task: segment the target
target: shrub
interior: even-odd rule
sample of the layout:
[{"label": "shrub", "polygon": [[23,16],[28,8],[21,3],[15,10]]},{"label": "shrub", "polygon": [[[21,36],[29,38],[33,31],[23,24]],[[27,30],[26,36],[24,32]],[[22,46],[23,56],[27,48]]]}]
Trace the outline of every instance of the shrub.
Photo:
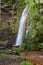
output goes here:
[{"label": "shrub", "polygon": [[23,52],[25,49],[25,44],[23,44],[17,48],[15,47],[14,46],[13,51],[18,52]]},{"label": "shrub", "polygon": [[40,48],[43,49],[43,43],[40,43]]},{"label": "shrub", "polygon": [[34,49],[34,44],[32,43],[28,43],[27,48],[28,50],[33,51]]},{"label": "shrub", "polygon": [[25,44],[23,44],[18,48],[18,52],[23,52],[25,49]]},{"label": "shrub", "polygon": [[34,65],[32,63],[25,61],[20,64],[22,65]]}]

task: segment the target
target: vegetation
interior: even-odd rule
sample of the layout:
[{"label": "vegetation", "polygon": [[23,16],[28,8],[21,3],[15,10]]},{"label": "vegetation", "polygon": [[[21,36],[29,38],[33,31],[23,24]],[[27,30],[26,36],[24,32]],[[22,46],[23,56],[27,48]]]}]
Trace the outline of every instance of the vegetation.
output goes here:
[{"label": "vegetation", "polygon": [[[29,31],[28,34],[27,39],[24,35],[24,41],[23,39],[24,42],[22,42],[26,44],[22,46],[26,46],[27,49],[32,50],[38,50],[43,49],[43,12],[42,14],[43,10],[42,12],[43,7],[43,3],[41,2],[39,1],[41,0],[29,0],[31,1],[27,0],[19,0],[21,1],[17,0],[18,1],[14,0],[2,0],[1,3],[2,1],[1,5],[2,7],[0,8],[9,8],[10,10],[10,8],[15,11],[16,11],[17,14],[15,16],[12,20],[14,20],[13,23],[14,24],[8,23],[10,22],[6,23],[6,25],[4,28],[2,24],[3,24],[1,21],[0,28],[0,41],[4,41],[9,38],[10,35],[12,37],[13,34],[14,36],[17,35],[18,27],[18,23],[20,22],[18,22],[20,18],[21,14],[22,11],[25,6],[29,7],[28,8],[28,17],[26,17],[30,19],[28,19],[28,23],[27,23],[29,27],[28,30]],[[20,45],[19,51],[23,50],[24,48],[23,49]],[[19,13],[20,10],[20,15],[18,15]],[[12,28],[11,26],[12,24]],[[38,3],[37,4],[37,2],[38,2]],[[17,3],[18,3],[18,4],[17,5]],[[17,27],[16,28],[16,26],[17,26]],[[6,34],[6,32],[7,32],[7,33]],[[26,33],[25,34],[26,36]],[[26,40],[27,41],[25,41],[25,40]],[[20,48],[21,48],[21,49],[20,50]]]},{"label": "vegetation", "polygon": [[16,48],[14,46],[13,51],[20,53],[20,52],[24,52],[25,50],[25,44],[22,44],[20,47]]},{"label": "vegetation", "polygon": [[[31,57],[33,59],[34,56],[33,56],[34,54],[32,55],[31,54],[28,55],[27,53],[29,52],[30,53],[31,50],[33,52],[35,53],[36,52],[38,51],[42,52],[43,51],[43,0],[1,0],[1,6],[0,7],[1,7],[1,21],[0,21],[0,60],[3,56],[6,56],[9,55],[9,58],[11,56],[10,60],[11,59],[13,60],[16,61],[14,62],[16,64],[15,62],[19,63],[20,61],[21,65],[33,65],[34,64],[34,65],[40,65],[38,64],[41,61],[40,58],[43,59],[41,55],[43,54],[43,53],[40,53],[38,54],[37,52],[36,55],[39,55],[37,56],[37,60],[39,58],[40,61],[39,60],[37,64],[32,60],[33,64],[29,62],[29,60],[31,61]],[[17,34],[18,34],[19,22],[22,12],[24,9],[27,6],[28,9],[27,10],[28,15],[25,23],[25,30],[24,30],[24,34],[23,34],[23,41],[22,44],[19,47],[16,47],[15,46],[13,47],[13,44],[15,44],[15,42],[17,37]],[[27,26],[28,27],[28,32],[26,37]],[[27,59],[29,59],[27,63]],[[17,60],[21,60],[18,62]],[[24,53],[24,55],[21,54]],[[15,55],[12,57],[12,55]],[[26,57],[25,55],[27,55]],[[23,58],[22,56],[24,56]],[[39,58],[39,56],[41,57]],[[16,59],[16,57],[18,58]],[[35,59],[34,60],[36,61]],[[25,50],[27,50],[25,51]],[[34,51],[36,51],[34,52]],[[8,61],[10,61],[8,60]],[[4,62],[2,61],[2,62]],[[22,61],[24,61],[22,62]],[[6,64],[8,64],[6,63]],[[4,65],[6,65],[4,64]],[[22,55],[22,56],[21,56]],[[28,57],[27,57],[28,56]],[[29,56],[30,56],[30,57]],[[6,59],[7,60],[7,59]],[[16,60],[15,59],[16,59]],[[43,60],[42,60],[43,61]],[[12,63],[13,63],[13,62]],[[42,62],[41,62],[42,63]],[[35,63],[35,64],[34,64]],[[10,64],[9,64],[10,65]],[[18,65],[19,65],[19,64]]]},{"label": "vegetation", "polygon": [[25,61],[20,64],[22,65],[34,65],[29,62]]},{"label": "vegetation", "polygon": [[[42,48],[43,49],[42,45],[43,43],[43,39],[42,41],[43,37],[43,22],[42,18],[43,18],[42,12],[39,11],[43,8],[41,8],[42,6],[40,2],[40,0],[38,0],[38,4],[36,1],[37,0],[32,0],[28,1],[30,0],[25,0],[26,4],[28,7],[28,11],[29,15],[28,15],[30,19],[30,21],[28,21],[29,25],[29,30],[28,28],[29,31],[27,39],[27,43],[26,41],[27,45],[26,45],[28,49],[33,50],[38,50]],[[39,46],[40,44],[41,46],[42,47]],[[41,43],[42,43],[42,44],[41,45]]]}]

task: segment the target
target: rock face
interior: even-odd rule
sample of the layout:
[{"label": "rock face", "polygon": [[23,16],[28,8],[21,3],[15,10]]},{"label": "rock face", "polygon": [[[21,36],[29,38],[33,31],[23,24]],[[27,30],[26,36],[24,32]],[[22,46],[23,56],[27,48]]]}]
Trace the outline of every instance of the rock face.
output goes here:
[{"label": "rock face", "polygon": [[0,47],[1,49],[12,48],[12,43],[10,39],[10,41],[6,40],[7,41],[0,41]]},{"label": "rock face", "polygon": [[[5,11],[1,13],[1,24],[0,25],[1,25],[1,29],[2,29],[2,31],[0,31],[0,46],[6,46],[6,44],[8,44],[8,43],[12,43],[13,41],[15,42],[16,36],[17,33],[16,33],[15,25],[14,22],[15,22],[14,20],[16,16],[16,14],[13,12],[13,15],[12,12],[6,12]],[[7,42],[6,42],[7,39]],[[2,39],[4,39],[2,40]],[[17,23],[17,22],[16,22]],[[2,40],[2,41],[1,40]],[[4,41],[3,41],[4,40]]]},{"label": "rock face", "polygon": [[[17,1],[15,0],[8,1],[6,0],[6,1],[3,0],[1,1],[1,24],[0,24],[0,41],[3,41],[3,42],[0,42],[0,46],[6,46],[7,43],[12,43],[16,41],[16,37],[18,32],[18,27],[19,27],[19,20],[20,20],[20,17],[24,7],[25,6],[24,3],[22,2],[22,0],[21,1],[18,1],[18,0]],[[8,42],[7,43],[5,42],[4,41],[8,40]],[[3,40],[5,40],[3,41]],[[17,4],[18,3],[18,4]]]},{"label": "rock face", "polygon": [[0,65],[20,65],[20,63],[24,60],[20,60],[14,56],[10,55],[9,55],[7,56],[6,56],[1,59],[0,60]]},{"label": "rock face", "polygon": [[0,41],[0,48],[5,48],[8,42],[9,41],[2,42],[4,41]]}]

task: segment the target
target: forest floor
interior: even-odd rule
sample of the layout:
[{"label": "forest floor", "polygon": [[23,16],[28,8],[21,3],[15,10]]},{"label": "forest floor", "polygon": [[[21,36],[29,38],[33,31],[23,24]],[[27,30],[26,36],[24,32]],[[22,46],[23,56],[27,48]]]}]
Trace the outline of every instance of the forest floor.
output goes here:
[{"label": "forest floor", "polygon": [[6,54],[5,53],[4,57],[0,58],[0,65],[22,65],[20,64],[24,61],[28,61],[32,63],[34,64],[32,65],[43,65],[43,52],[37,51],[30,51],[32,52],[28,51],[26,51],[18,54],[17,53],[15,54],[16,53]]},{"label": "forest floor", "polygon": [[27,60],[28,61],[29,61],[35,65],[43,65],[43,52],[37,51],[35,51],[31,52],[33,51],[29,52],[28,51],[21,53],[21,56]]}]

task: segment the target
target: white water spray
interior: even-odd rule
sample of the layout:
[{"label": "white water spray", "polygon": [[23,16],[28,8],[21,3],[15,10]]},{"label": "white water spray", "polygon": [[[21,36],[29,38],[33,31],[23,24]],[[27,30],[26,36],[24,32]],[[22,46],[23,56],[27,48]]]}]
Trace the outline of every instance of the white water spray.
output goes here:
[{"label": "white water spray", "polygon": [[23,38],[22,39],[25,27],[23,26],[25,26],[25,22],[27,15],[27,6],[23,11],[22,15],[21,16],[19,28],[17,37],[15,46],[17,46],[21,45]]}]

